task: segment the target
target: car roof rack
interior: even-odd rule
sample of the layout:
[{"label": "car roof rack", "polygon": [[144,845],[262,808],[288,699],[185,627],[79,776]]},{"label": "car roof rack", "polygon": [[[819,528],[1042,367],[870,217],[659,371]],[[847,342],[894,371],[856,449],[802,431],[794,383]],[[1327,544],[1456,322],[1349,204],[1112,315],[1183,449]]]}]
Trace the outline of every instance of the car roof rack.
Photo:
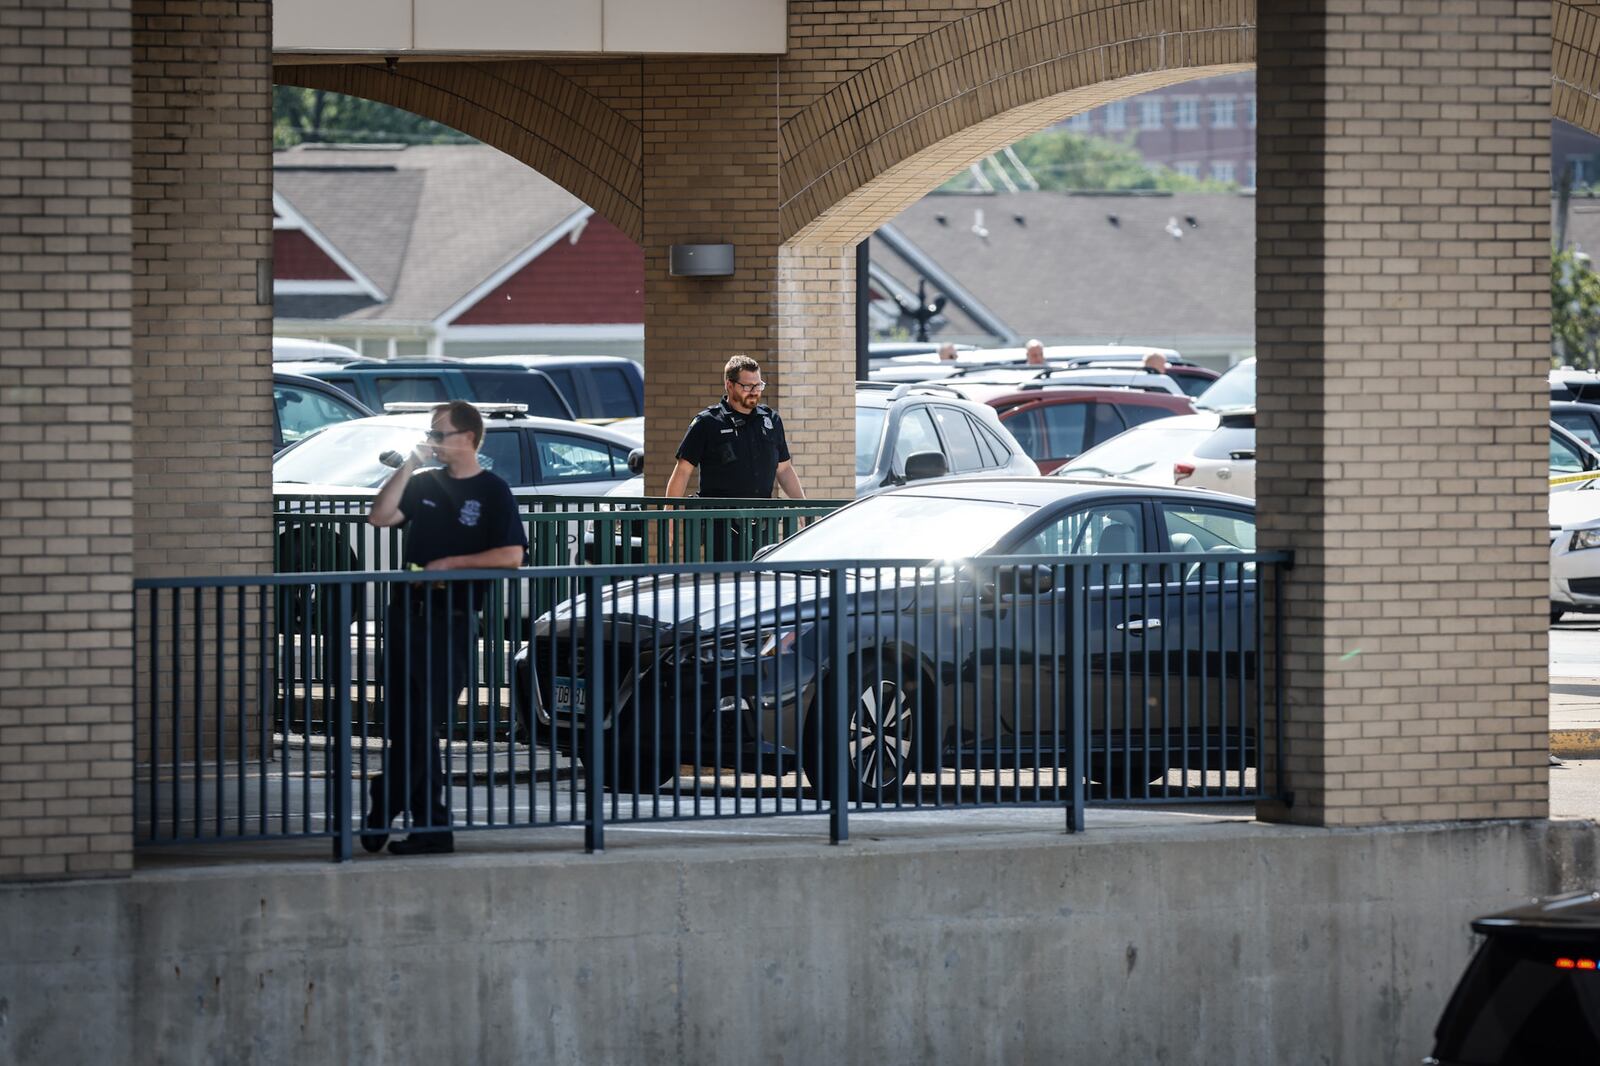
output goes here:
[{"label": "car roof rack", "polygon": [[1099,388],[1172,395],[1178,395],[1171,390],[1154,383],[1128,382],[1054,381],[1044,380],[1035,380],[1017,384],[1018,391],[1043,391],[1066,388]]},{"label": "car roof rack", "polygon": [[868,389],[884,391],[890,391],[899,387],[900,383],[881,381],[863,380],[859,380],[855,382],[856,389]]},{"label": "car roof rack", "polygon": [[949,386],[933,382],[900,383],[889,395],[889,400],[897,400],[907,395],[915,393],[948,396],[960,399],[967,399],[964,395],[957,390]]},{"label": "car roof rack", "polygon": [[[502,403],[467,401],[484,417],[512,418],[526,415],[529,409],[527,404],[517,403]],[[385,414],[428,413],[441,405],[433,402],[406,401],[385,403],[383,407]]]}]

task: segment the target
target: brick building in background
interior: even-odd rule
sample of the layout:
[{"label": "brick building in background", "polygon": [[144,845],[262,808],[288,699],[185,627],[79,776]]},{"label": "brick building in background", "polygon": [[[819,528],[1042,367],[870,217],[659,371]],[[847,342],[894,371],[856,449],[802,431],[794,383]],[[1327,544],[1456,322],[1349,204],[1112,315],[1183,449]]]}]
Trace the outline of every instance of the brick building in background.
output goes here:
[{"label": "brick building in background", "polygon": [[497,148],[472,145],[304,145],[274,154],[274,334],[332,340],[371,355],[615,354],[643,356],[644,258],[640,246],[561,187]]},{"label": "brick building in background", "polygon": [[1166,167],[1195,178],[1233,183],[1248,189],[1256,185],[1256,76],[1251,72],[1206,78],[1157,89],[1086,111],[1065,120],[1058,128],[1118,141],[1131,141],[1148,163]]}]

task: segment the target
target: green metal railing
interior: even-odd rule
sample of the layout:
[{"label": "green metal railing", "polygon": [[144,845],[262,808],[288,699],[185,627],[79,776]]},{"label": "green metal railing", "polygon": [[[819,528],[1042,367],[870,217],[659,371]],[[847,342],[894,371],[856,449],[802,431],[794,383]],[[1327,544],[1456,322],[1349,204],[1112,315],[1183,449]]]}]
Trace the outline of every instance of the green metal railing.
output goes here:
[{"label": "green metal railing", "polygon": [[[749,561],[760,549],[784,539],[849,501],[731,500],[688,498],[631,498],[518,494],[517,499],[527,531],[532,565],[562,565]],[[399,569],[403,555],[403,532],[399,529],[377,529],[364,522],[372,494],[326,495],[284,493],[274,496],[274,573],[308,573]]]}]

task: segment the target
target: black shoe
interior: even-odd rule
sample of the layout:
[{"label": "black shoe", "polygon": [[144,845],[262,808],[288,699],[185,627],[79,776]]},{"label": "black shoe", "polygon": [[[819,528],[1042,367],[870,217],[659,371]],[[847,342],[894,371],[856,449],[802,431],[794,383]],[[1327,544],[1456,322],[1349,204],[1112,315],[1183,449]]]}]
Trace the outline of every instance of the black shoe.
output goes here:
[{"label": "black shoe", "polygon": [[448,854],[454,852],[453,833],[423,834],[414,833],[403,839],[392,842],[388,846],[389,853],[395,855]]},{"label": "black shoe", "polygon": [[364,828],[368,831],[360,835],[361,846],[369,853],[378,853],[388,841],[388,830],[392,819],[383,817],[376,808],[369,810],[364,820]]}]

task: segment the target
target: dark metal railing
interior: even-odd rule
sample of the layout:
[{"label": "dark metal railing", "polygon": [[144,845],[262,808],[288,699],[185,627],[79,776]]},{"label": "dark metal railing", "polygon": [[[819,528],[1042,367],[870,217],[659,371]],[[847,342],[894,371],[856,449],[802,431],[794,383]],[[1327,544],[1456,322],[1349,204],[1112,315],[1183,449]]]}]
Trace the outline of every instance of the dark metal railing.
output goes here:
[{"label": "dark metal railing", "polygon": [[[780,541],[849,501],[738,500],[657,498],[547,496],[516,493],[530,545],[530,561],[535,565],[566,565],[665,562],[745,561],[767,546]],[[279,493],[274,498],[274,573],[303,573],[398,569],[403,555],[403,533],[399,527],[378,530],[364,523],[373,494],[336,495]]]},{"label": "dark metal railing", "polygon": [[342,573],[138,581],[137,834],[139,844],[331,836],[338,858],[389,831],[383,813],[416,833],[582,824],[589,848],[601,848],[606,823],[829,813],[832,839],[846,838],[850,811],[1044,804],[1062,808],[1068,830],[1081,829],[1086,806],[1237,802],[1284,795],[1274,746],[1282,726],[1281,581],[1287,554],[1250,554],[986,558],[956,562],[705,563],[669,566],[603,565],[457,573]]}]

